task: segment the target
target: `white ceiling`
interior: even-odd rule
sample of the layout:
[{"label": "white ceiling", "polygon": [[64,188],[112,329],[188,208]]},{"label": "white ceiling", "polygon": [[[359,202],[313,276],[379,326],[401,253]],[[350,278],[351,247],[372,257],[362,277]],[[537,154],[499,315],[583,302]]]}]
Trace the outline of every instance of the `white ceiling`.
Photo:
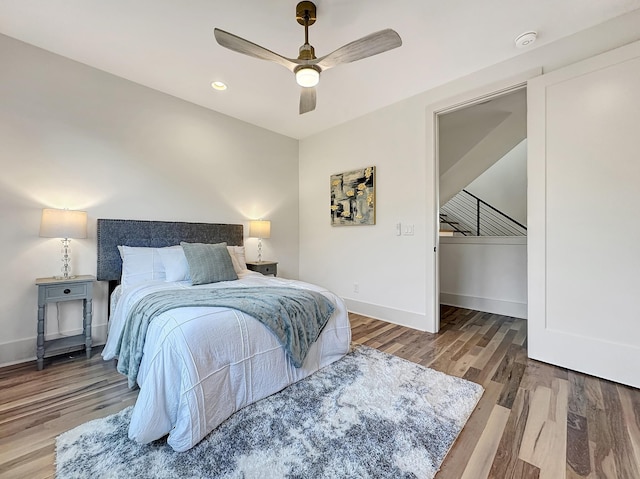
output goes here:
[{"label": "white ceiling", "polygon": [[[538,41],[528,49],[536,48],[640,7],[640,0],[417,0],[316,0],[318,20],[310,29],[310,43],[315,47],[317,56],[322,56],[351,41],[383,28],[394,28],[404,42],[400,48],[325,72],[318,87],[317,110],[301,116],[298,112],[299,88],[292,73],[281,66],[228,51],[215,42],[213,28],[218,27],[286,56],[295,58],[304,39],[304,29],[295,20],[295,0],[0,0],[0,32],[12,37],[171,95],[291,137],[302,138],[527,51],[514,46],[514,37],[528,30],[539,31]],[[222,80],[230,86],[225,92],[216,92],[209,86],[212,80]]]}]

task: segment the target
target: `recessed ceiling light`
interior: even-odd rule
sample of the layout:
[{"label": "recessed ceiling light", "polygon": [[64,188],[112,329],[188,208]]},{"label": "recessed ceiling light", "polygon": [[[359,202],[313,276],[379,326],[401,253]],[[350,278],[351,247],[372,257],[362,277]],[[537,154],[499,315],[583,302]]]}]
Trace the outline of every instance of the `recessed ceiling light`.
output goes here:
[{"label": "recessed ceiling light", "polygon": [[219,91],[223,91],[227,89],[227,85],[223,82],[219,81],[215,81],[211,83],[212,88]]},{"label": "recessed ceiling light", "polygon": [[516,37],[515,42],[517,48],[523,48],[531,44],[536,41],[537,36],[537,32],[533,31],[528,31]]}]

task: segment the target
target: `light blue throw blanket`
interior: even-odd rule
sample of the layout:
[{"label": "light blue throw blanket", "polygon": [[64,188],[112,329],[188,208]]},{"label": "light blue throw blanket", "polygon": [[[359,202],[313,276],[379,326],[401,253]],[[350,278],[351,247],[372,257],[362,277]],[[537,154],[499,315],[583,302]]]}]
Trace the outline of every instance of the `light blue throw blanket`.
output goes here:
[{"label": "light blue throw blanket", "polygon": [[294,367],[301,367],[311,345],[315,342],[334,310],[332,303],[323,295],[313,291],[281,287],[242,287],[240,288],[208,289],[195,289],[191,290],[179,289],[160,291],[149,294],[136,303],[130,311],[116,350],[118,357],[117,371],[128,376],[128,382],[130,389],[135,386],[142,357],[146,334],[150,322],[158,315],[172,309],[197,306],[206,307],[227,307],[241,311],[257,319],[273,333],[284,348]]}]

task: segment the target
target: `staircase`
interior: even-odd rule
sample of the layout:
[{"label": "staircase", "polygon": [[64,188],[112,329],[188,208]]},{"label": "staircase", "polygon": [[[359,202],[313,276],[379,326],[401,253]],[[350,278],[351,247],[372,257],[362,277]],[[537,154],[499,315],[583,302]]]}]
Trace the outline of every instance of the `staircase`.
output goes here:
[{"label": "staircase", "polygon": [[449,218],[449,215],[445,213],[439,213],[440,221],[440,236],[471,236],[472,234],[471,230],[465,229],[464,230],[464,226],[461,226],[460,222]]},{"label": "staircase", "polygon": [[440,208],[440,236],[527,236],[527,227],[466,190],[462,190]]}]

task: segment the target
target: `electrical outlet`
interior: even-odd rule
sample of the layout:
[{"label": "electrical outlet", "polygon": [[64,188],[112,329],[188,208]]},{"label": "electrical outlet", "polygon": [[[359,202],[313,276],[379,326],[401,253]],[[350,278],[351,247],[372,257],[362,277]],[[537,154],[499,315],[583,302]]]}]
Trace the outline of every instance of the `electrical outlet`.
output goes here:
[{"label": "electrical outlet", "polygon": [[354,283],[353,286],[353,292],[355,293],[359,293],[359,285],[358,283]]}]

